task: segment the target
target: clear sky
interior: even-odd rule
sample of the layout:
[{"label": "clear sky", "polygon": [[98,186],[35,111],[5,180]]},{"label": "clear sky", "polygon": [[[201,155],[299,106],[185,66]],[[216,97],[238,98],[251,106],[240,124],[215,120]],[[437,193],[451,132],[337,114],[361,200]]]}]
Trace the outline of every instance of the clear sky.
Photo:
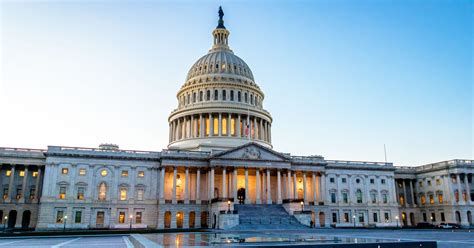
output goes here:
[{"label": "clear sky", "polygon": [[473,159],[473,1],[383,1],[328,1],[142,1],[1,1],[0,146],[9,147],[45,148],[49,145],[96,147],[101,143],[117,143],[122,149],[159,150],[166,148],[168,140],[168,115],[177,105],[176,93],[183,83],[190,66],[212,46],[211,32],[217,24],[217,6],[223,5],[225,25],[230,31],[230,46],[251,68],[257,82],[266,95],[264,106],[273,116],[272,139],[275,150],[300,155],[323,155],[326,159],[384,161],[384,143],[387,147],[388,160],[398,165],[417,165],[457,158]]}]

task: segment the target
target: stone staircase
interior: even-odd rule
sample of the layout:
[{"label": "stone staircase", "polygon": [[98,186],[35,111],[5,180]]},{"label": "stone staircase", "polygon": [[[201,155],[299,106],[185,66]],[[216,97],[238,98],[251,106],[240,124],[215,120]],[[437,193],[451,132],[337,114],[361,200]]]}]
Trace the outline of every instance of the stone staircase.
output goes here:
[{"label": "stone staircase", "polygon": [[258,229],[263,230],[278,229],[276,230],[297,229],[306,229],[310,228],[299,223],[299,222],[295,217],[288,214],[285,210],[282,205],[250,204],[234,204],[234,209],[238,211],[239,217],[239,225],[233,228],[233,230],[254,230]]}]

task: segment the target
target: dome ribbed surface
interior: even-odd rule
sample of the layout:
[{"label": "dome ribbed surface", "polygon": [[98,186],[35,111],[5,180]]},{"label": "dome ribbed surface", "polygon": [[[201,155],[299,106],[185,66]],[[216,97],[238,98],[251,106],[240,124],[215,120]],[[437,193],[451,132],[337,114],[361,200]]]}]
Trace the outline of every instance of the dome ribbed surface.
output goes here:
[{"label": "dome ribbed surface", "polygon": [[233,74],[249,78],[250,80],[254,81],[253,75],[249,67],[242,59],[235,55],[229,50],[220,50],[216,51],[213,51],[205,55],[196,61],[189,71],[187,76],[186,81],[194,77],[208,74],[223,73],[229,74]]}]

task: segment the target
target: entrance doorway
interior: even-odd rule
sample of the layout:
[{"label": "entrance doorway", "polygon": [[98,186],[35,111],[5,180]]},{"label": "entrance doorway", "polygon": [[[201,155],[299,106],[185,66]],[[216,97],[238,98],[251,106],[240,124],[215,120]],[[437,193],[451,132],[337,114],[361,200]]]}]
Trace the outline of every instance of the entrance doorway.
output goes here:
[{"label": "entrance doorway", "polygon": [[237,192],[237,196],[239,203],[240,204],[244,204],[245,200],[245,190],[244,188],[240,188]]},{"label": "entrance doorway", "polygon": [[30,223],[31,213],[29,210],[27,210],[23,212],[22,221],[22,227],[23,229],[27,229],[28,228]]},{"label": "entrance doorway", "polygon": [[104,226],[105,218],[105,212],[101,211],[98,211],[96,215],[96,227],[101,228],[105,227]]}]

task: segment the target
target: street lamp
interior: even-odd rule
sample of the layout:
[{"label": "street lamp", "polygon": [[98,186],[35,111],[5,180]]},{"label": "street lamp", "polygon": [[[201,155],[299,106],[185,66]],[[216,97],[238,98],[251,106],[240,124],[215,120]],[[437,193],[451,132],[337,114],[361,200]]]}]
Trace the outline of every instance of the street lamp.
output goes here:
[{"label": "street lamp", "polygon": [[68,215],[64,216],[63,220],[64,218],[64,225],[63,230],[65,233],[67,220],[68,217],[66,216]]},{"label": "street lamp", "polygon": [[399,228],[399,216],[398,215],[396,216],[395,217],[397,224],[397,228]]},{"label": "street lamp", "polygon": [[231,201],[229,200],[227,201],[228,207],[228,213],[230,213],[230,207]]},{"label": "street lamp", "polygon": [[354,228],[356,228],[356,216],[354,215],[352,216],[353,220]]},{"label": "street lamp", "polygon": [[131,213],[129,216],[130,228],[130,232],[132,229],[132,224],[133,216]]},{"label": "street lamp", "polygon": [[434,225],[434,220],[432,215],[430,218],[433,225]]},{"label": "street lamp", "polygon": [[304,202],[302,201],[300,202],[301,208],[302,213],[304,210]]},{"label": "street lamp", "polygon": [[5,216],[4,219],[4,229],[3,227],[4,231],[3,229],[4,233],[6,230],[6,225],[8,218],[8,216]]}]

